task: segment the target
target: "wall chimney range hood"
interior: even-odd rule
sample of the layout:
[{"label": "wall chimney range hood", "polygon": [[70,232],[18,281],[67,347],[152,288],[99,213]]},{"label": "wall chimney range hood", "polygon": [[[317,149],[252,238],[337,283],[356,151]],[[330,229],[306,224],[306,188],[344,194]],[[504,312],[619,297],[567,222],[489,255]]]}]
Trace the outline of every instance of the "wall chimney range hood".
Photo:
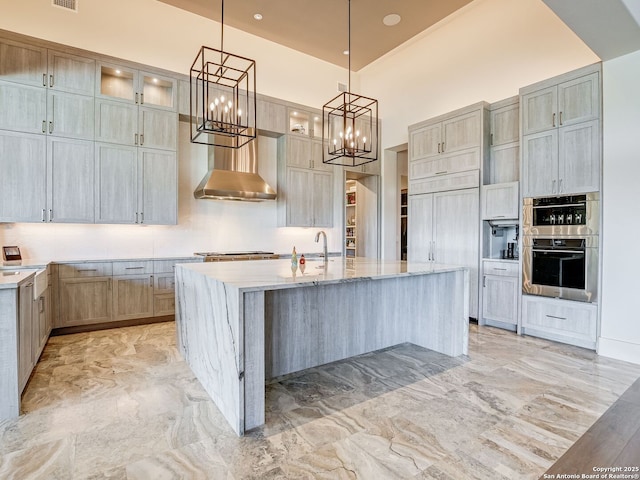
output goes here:
[{"label": "wall chimney range hood", "polygon": [[240,148],[230,148],[218,146],[208,148],[209,170],[194,192],[194,198],[199,199],[206,199],[252,201],[272,200],[276,198],[276,192],[257,173],[256,139]]}]

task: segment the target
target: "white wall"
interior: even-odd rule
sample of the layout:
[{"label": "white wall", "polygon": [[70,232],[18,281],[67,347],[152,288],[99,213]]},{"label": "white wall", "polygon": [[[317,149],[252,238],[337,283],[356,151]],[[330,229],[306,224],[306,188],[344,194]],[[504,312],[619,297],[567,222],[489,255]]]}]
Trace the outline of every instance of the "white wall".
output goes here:
[{"label": "white wall", "polygon": [[[476,0],[465,7],[360,71],[360,93],[378,98],[383,121],[382,150],[406,143],[408,139],[407,127],[412,124],[481,101],[493,102],[518,94],[520,87],[599,61],[598,57],[540,0]],[[382,218],[383,225],[395,224],[399,199],[395,166],[385,167]],[[383,229],[383,258],[396,258],[397,233],[395,228]],[[383,202],[393,202],[391,206]]]},{"label": "white wall", "polygon": [[638,210],[638,182],[640,178],[640,163],[638,155],[638,130],[640,126],[640,96],[637,89],[640,84],[640,51],[638,51],[603,63],[604,112],[603,125],[603,230],[601,237],[603,252],[601,329],[599,343],[599,354],[640,364],[640,324],[637,303],[639,281],[640,261],[636,247],[640,234],[640,226]]}]

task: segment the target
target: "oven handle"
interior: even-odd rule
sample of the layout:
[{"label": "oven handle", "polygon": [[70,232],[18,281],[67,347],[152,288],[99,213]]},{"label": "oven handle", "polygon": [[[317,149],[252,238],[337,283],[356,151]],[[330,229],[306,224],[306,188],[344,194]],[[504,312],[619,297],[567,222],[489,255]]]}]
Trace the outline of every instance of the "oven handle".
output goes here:
[{"label": "oven handle", "polygon": [[584,249],[568,250],[558,250],[548,249],[550,250],[542,249],[534,249],[536,248],[532,249],[533,252],[546,253],[568,253],[572,254],[579,253],[584,253]]}]

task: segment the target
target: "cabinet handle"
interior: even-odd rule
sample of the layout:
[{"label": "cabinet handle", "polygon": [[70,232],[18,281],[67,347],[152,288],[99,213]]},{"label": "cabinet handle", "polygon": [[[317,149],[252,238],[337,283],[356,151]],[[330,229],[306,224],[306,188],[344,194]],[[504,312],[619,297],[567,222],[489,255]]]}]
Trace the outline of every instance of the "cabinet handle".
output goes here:
[{"label": "cabinet handle", "polygon": [[507,271],[507,269],[505,268],[498,268],[494,267],[493,270],[502,271]]},{"label": "cabinet handle", "polygon": [[46,120],[43,120],[42,123],[42,132],[43,134],[46,133]]},{"label": "cabinet handle", "polygon": [[77,269],[78,272],[95,272],[98,270],[96,269]]},{"label": "cabinet handle", "polygon": [[440,149],[441,144],[439,141],[438,146],[438,153],[441,153],[441,147]]},{"label": "cabinet handle", "polygon": [[53,88],[54,84],[54,76],[51,74],[49,77],[49,87],[52,88]]},{"label": "cabinet handle", "polygon": [[493,145],[493,133],[491,133],[490,136],[490,145]]},{"label": "cabinet handle", "polygon": [[140,134],[140,144],[141,146],[144,145],[144,134]]},{"label": "cabinet handle", "polygon": [[50,121],[49,124],[49,134],[53,133],[53,121]]},{"label": "cabinet handle", "polygon": [[436,261],[435,255],[436,243],[434,240],[432,243],[433,244],[432,253],[432,261]]},{"label": "cabinet handle", "polygon": [[559,125],[561,126],[563,125],[562,114],[564,112],[560,111],[559,116]]},{"label": "cabinet handle", "polygon": [[43,73],[43,81],[42,79],[43,86],[47,87],[46,86],[46,73]]},{"label": "cabinet handle", "polygon": [[135,93],[135,102],[136,104],[140,103],[138,101],[138,93]]},{"label": "cabinet handle", "polygon": [[442,142],[442,153],[446,152],[445,151],[445,142]]},{"label": "cabinet handle", "polygon": [[136,218],[135,222],[136,224],[139,223],[138,219],[138,215],[139,215],[137,211],[135,214]]},{"label": "cabinet handle", "polygon": [[138,133],[134,134],[134,144],[137,145],[138,145],[138,134],[136,134]]},{"label": "cabinet handle", "polygon": [[141,212],[140,215],[140,223],[143,224],[144,222],[144,212]]},{"label": "cabinet handle", "polygon": [[486,286],[486,275],[483,275],[483,288],[487,287]]},{"label": "cabinet handle", "polygon": [[125,270],[131,270],[144,269],[144,267],[140,266],[138,267],[125,267]]},{"label": "cabinet handle", "polygon": [[141,93],[140,96],[140,103],[141,105],[144,104],[144,93]]},{"label": "cabinet handle", "polygon": [[435,175],[438,175],[445,174],[449,171],[439,171],[441,172],[436,172]]},{"label": "cabinet handle", "polygon": [[153,287],[153,276],[151,275],[149,279],[149,286],[152,287]]},{"label": "cabinet handle", "polygon": [[42,209],[42,222],[45,222],[45,209]]},{"label": "cabinet handle", "polygon": [[546,317],[556,319],[563,320],[567,320],[567,318],[565,317],[561,317],[550,315],[545,315]]},{"label": "cabinet handle", "polygon": [[44,297],[42,295],[39,299],[39,313],[44,313],[45,307]]},{"label": "cabinet handle", "polygon": [[53,216],[52,209],[49,209],[49,222],[53,221]]},{"label": "cabinet handle", "polygon": [[555,121],[556,117],[556,113],[553,113],[552,116],[552,127],[556,127],[556,123]]}]

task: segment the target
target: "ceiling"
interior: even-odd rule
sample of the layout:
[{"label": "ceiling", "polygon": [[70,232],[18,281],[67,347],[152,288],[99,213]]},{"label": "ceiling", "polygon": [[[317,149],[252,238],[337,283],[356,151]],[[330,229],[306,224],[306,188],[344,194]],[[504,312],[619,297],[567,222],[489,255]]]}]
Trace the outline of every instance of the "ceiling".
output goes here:
[{"label": "ceiling", "polygon": [[[348,58],[343,52],[348,49],[348,0],[235,0],[225,2],[224,24],[343,67],[348,67]],[[357,71],[472,1],[465,0],[351,0],[351,70]],[[217,0],[158,0],[165,3],[219,22],[221,15],[221,2]],[[401,20],[396,26],[385,26],[382,19],[389,14],[400,14]],[[219,48],[219,38],[212,38],[211,47]],[[262,20],[253,19],[256,13],[262,14]]]}]

